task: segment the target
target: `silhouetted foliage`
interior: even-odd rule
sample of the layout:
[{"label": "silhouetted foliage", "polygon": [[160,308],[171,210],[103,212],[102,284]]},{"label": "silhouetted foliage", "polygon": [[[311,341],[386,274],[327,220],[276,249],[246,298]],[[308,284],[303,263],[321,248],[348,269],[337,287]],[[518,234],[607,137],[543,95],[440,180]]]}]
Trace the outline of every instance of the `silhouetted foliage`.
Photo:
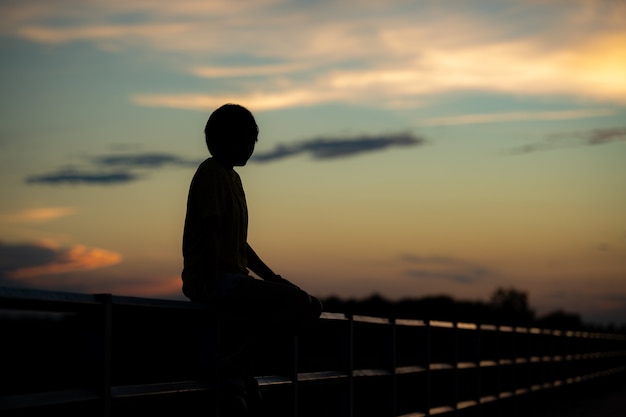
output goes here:
[{"label": "silhouetted foliage", "polygon": [[[550,313],[538,319],[537,322],[541,327],[559,330],[578,330],[583,328],[583,324],[581,318],[578,314],[569,313],[559,310]],[[614,332],[616,329],[612,329]]]},{"label": "silhouetted foliage", "polygon": [[527,293],[513,288],[505,289],[499,288],[495,290],[490,299],[490,303],[498,314],[498,324],[529,325],[533,323],[534,319],[534,312],[529,309]]},{"label": "silhouetted foliage", "polygon": [[[618,326],[608,326],[584,324],[578,314],[558,310],[541,317],[536,317],[535,312],[530,308],[527,292],[518,290],[514,288],[496,288],[487,302],[479,301],[456,300],[449,296],[442,295],[419,298],[406,298],[395,301],[389,300],[376,293],[364,299],[344,299],[334,296],[324,299],[324,307],[326,312],[342,313],[350,316],[357,315],[424,320],[434,320],[519,326],[538,326],[543,328],[576,330],[581,328],[603,331],[619,331]],[[622,326],[621,331],[625,330],[626,326]]]}]

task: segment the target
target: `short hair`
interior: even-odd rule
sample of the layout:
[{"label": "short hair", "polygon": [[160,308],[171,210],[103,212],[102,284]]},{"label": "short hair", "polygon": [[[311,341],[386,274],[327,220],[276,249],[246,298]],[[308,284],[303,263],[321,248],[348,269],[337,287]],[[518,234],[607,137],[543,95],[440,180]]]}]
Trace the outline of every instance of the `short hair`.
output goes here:
[{"label": "short hair", "polygon": [[256,141],[259,131],[258,126],[251,112],[241,105],[229,103],[221,106],[212,113],[209,118],[204,129],[206,144],[211,155],[219,157],[232,148],[240,144],[232,141],[240,138],[253,137]]}]

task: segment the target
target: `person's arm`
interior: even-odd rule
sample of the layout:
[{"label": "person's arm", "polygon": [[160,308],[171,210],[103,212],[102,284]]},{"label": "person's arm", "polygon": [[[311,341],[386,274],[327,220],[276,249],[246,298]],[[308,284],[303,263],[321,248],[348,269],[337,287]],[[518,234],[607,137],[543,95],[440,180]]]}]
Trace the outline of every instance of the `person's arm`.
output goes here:
[{"label": "person's arm", "polygon": [[268,281],[292,286],[297,288],[297,286],[280,276],[274,273],[269,266],[266,265],[256,253],[248,243],[247,246],[247,256],[248,268],[257,275],[264,280]]}]

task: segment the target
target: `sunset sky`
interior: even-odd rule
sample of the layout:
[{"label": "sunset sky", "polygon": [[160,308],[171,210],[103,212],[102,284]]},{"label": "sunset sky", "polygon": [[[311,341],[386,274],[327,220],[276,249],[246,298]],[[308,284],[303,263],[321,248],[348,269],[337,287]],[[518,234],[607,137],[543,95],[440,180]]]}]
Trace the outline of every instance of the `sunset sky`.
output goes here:
[{"label": "sunset sky", "polygon": [[0,111],[0,284],[45,289],[180,299],[181,242],[188,186],[197,164],[208,156],[202,131],[210,112],[226,102],[243,104],[255,114],[260,130],[256,153],[247,166],[238,169],[246,189],[250,216],[249,242],[275,271],[318,296],[364,297],[376,293],[392,299],[444,294],[467,300],[486,300],[498,286],[527,291],[531,307],[541,314],[560,309],[580,313],[587,322],[626,322],[626,2],[606,0],[433,1],[138,0],[5,0],[0,3]]}]

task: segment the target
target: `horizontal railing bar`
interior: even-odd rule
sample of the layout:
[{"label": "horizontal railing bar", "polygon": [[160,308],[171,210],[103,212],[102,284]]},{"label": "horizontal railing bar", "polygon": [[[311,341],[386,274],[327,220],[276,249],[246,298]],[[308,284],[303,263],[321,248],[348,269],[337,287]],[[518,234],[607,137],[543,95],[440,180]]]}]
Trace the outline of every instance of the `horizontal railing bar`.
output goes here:
[{"label": "horizontal railing bar", "polygon": [[[100,399],[101,397],[96,390],[76,389],[0,397],[0,410],[4,410],[80,402]],[[207,381],[182,381],[182,382],[121,386],[115,386],[111,388],[111,398],[140,397],[154,395],[160,395],[199,391],[207,391],[214,388]],[[558,379],[531,386],[529,391],[537,391],[560,386],[564,384],[573,384],[596,378],[626,372],[626,367],[623,366],[569,378],[565,381]],[[309,382],[348,378],[349,374],[345,372],[329,371],[298,374],[298,381]],[[260,386],[288,385],[294,383],[289,377],[273,375],[257,377]],[[381,369],[360,369],[353,371],[353,376],[359,378],[387,376],[393,374],[389,370]],[[526,394],[529,390],[524,388],[519,388],[514,391],[504,391],[494,395],[485,396],[480,399],[480,403],[494,401],[498,398],[503,398]],[[416,367],[396,367],[396,374],[402,374],[425,371],[425,368]],[[430,370],[454,369],[450,364],[432,364]],[[470,407],[472,401],[462,401],[463,408]],[[435,413],[439,413],[442,407],[435,407]]]},{"label": "horizontal railing bar", "polygon": [[415,411],[417,412],[413,412],[406,414],[404,414],[396,417],[424,417],[428,416],[424,413],[419,411]]},{"label": "horizontal railing bar", "polygon": [[596,357],[604,358],[615,357],[626,356],[626,350],[618,350],[616,351],[610,351],[598,352],[596,353]]},{"label": "horizontal railing bar", "polygon": [[462,369],[466,369],[480,367],[478,366],[480,365],[475,362],[460,362],[458,363],[457,364],[457,368]]},{"label": "horizontal railing bar", "polygon": [[101,398],[97,390],[86,389],[70,389],[63,390],[14,395],[0,397],[0,410],[4,410],[19,409],[73,403],[95,400]]},{"label": "horizontal railing bar", "polygon": [[58,311],[61,306],[67,306],[86,307],[98,305],[102,303],[97,295],[47,291],[6,287],[0,287],[0,299],[3,309],[36,310],[47,310]]},{"label": "horizontal railing bar", "polygon": [[466,401],[461,401],[457,403],[457,409],[461,409],[473,407],[478,405],[478,402],[474,400],[468,400]]},{"label": "horizontal railing bar", "polygon": [[341,313],[323,312],[322,313],[320,317],[320,318],[326,320],[348,320],[348,319],[345,314]]},{"label": "horizontal railing bar", "polygon": [[433,320],[429,320],[429,322],[430,326],[435,327],[448,328],[452,328],[454,327],[454,323],[453,322],[445,321]]},{"label": "horizontal railing bar", "polygon": [[423,367],[419,366],[400,366],[402,367],[397,367],[395,368],[395,372],[397,375],[412,374],[423,372],[427,371],[427,369]]},{"label": "horizontal railing bar", "polygon": [[391,371],[384,369],[359,369],[353,371],[353,376],[356,378],[368,377],[372,377],[389,376],[393,374]]},{"label": "horizontal railing bar", "polygon": [[162,383],[139,385],[117,386],[111,387],[111,394],[112,398],[140,397],[140,396],[159,395],[181,393],[187,392],[206,391],[217,388],[204,381],[185,381],[181,382]]},{"label": "horizontal railing bar", "polygon": [[423,321],[425,320],[409,319],[396,319],[396,325],[400,326],[413,327],[422,327],[426,325],[427,324]]},{"label": "horizontal railing bar", "polygon": [[470,323],[459,322],[457,323],[457,327],[458,329],[469,330],[477,330],[478,326],[474,323]]},{"label": "horizontal railing bar", "polygon": [[484,396],[480,397],[479,402],[481,404],[483,404],[491,402],[498,400],[498,397],[493,395],[486,395],[488,396]]},{"label": "horizontal railing bar", "polygon": [[[26,310],[30,309],[43,311],[47,309],[57,311],[60,305],[90,306],[102,304],[102,297],[108,294],[86,294],[6,287],[0,287],[0,299],[4,309],[12,308]],[[529,333],[537,335],[549,335],[563,337],[588,338],[615,340],[621,341],[626,340],[626,334],[615,334],[570,330],[566,331],[537,328],[513,327],[504,325],[480,324],[459,322],[455,324],[460,329],[475,330],[484,330],[521,333]],[[139,297],[111,295],[112,304],[130,306],[206,310],[211,307],[205,303],[193,303],[182,300],[154,299]],[[454,322],[434,320],[396,319],[397,324],[407,326],[422,326],[428,324],[434,327],[455,328]],[[355,315],[353,321],[370,322],[385,324],[392,324],[394,320],[378,317]],[[350,320],[342,313],[323,312],[321,316],[322,320]]]},{"label": "horizontal railing bar", "polygon": [[[94,390],[65,390],[31,394],[0,397],[0,410],[5,410],[97,400],[102,397]],[[206,391],[212,388],[206,381],[185,381],[183,382],[125,386],[116,386],[111,388],[112,398],[136,397],[142,396],[172,394],[196,391]],[[457,408],[465,408],[484,403],[494,401],[500,398],[523,395],[527,393],[560,386],[564,384],[570,384],[582,382],[586,380],[626,372],[626,367],[623,366],[569,378],[565,381],[559,380],[531,385],[530,390],[522,388],[517,389],[513,392],[504,391],[497,394],[481,397],[480,402],[472,401],[463,401],[457,404]],[[349,373],[330,371],[298,374],[298,381],[308,382],[347,378]],[[288,385],[294,383],[290,378],[282,376],[265,376],[256,378],[261,386]],[[353,375],[362,378],[382,376],[387,376],[391,374],[388,370],[376,369],[354,370]],[[430,414],[439,414],[445,412],[444,409],[452,409],[448,405],[431,409]],[[422,371],[421,367],[401,367],[397,370],[407,370]],[[440,364],[444,366],[435,369],[452,369],[448,364]],[[408,415],[424,415],[419,413]]]},{"label": "horizontal railing bar", "polygon": [[608,376],[613,375],[624,372],[626,372],[626,366],[619,366],[621,367],[617,367],[604,370],[595,372],[581,376],[580,378],[584,380],[589,379],[594,379],[600,377]]},{"label": "horizontal railing bar", "polygon": [[455,367],[454,365],[445,363],[432,363],[434,364],[429,364],[429,370],[445,370],[454,369]]},{"label": "horizontal railing bar", "polygon": [[392,323],[391,319],[386,318],[367,316],[366,316],[357,315],[353,316],[353,321],[356,322],[379,324],[387,325]]},{"label": "horizontal railing bar", "polygon": [[266,386],[289,385],[294,383],[291,378],[283,376],[274,375],[272,376],[264,376],[256,377],[257,381],[260,386]]},{"label": "horizontal railing bar", "polygon": [[299,373],[297,377],[299,383],[300,382],[322,381],[326,380],[341,379],[347,378],[351,375],[347,372],[333,371],[325,371],[321,372]]},{"label": "horizontal railing bar", "polygon": [[429,413],[429,415],[434,415],[452,412],[454,411],[454,408],[450,406],[438,406],[436,407],[430,408]]},{"label": "horizontal railing bar", "polygon": [[[611,352],[602,352],[586,355],[568,355],[568,357],[564,359],[560,355],[539,357],[489,360],[482,360],[479,362],[467,361],[457,362],[456,367],[461,369],[466,368],[470,368],[481,367],[481,368],[498,366],[499,365],[508,366],[516,364],[533,363],[541,363],[560,362],[564,360],[569,361],[575,361],[589,359],[609,358],[622,356],[626,356],[626,351],[615,351]],[[430,364],[430,370],[450,369],[454,368],[455,364],[443,363]]]},{"label": "horizontal railing bar", "polygon": [[127,296],[118,296],[112,295],[111,300],[112,304],[119,306],[142,307],[165,308],[188,310],[206,310],[210,309],[210,305],[207,303],[193,302],[178,300],[156,299]]}]

